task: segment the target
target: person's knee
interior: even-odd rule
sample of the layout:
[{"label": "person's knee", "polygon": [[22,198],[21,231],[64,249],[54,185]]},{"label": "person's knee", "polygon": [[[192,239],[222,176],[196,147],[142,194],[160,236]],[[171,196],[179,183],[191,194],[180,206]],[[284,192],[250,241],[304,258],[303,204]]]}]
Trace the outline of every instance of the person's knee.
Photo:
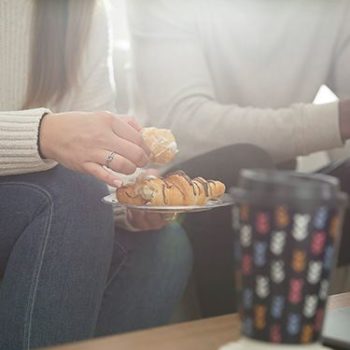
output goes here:
[{"label": "person's knee", "polygon": [[78,211],[96,213],[105,211],[111,214],[111,208],[101,202],[101,199],[108,194],[107,186],[90,176],[71,171],[60,166],[59,166],[46,174],[41,178],[35,181],[44,189],[49,193],[55,203],[56,208],[66,208],[66,211],[80,209]]},{"label": "person's knee", "polygon": [[184,292],[192,271],[192,261],[193,263],[192,248],[186,233],[180,225],[176,224],[172,224],[155,234],[154,239],[150,242],[153,246],[152,251],[148,252],[153,255],[151,259],[152,263],[148,271],[152,277],[150,279],[153,285],[156,284],[167,297],[169,303],[173,303],[178,302]]},{"label": "person's knee", "polygon": [[108,194],[107,186],[92,177],[71,171],[58,165],[55,169],[37,175],[33,174],[29,177],[25,177],[25,181],[33,184],[39,187],[49,197],[54,209],[53,218],[54,216],[54,223],[65,222],[65,227],[70,229],[71,235],[84,233],[87,240],[89,233],[94,236],[100,235],[100,239],[105,234],[111,235],[113,224],[113,217],[112,208],[101,201],[102,198]]},{"label": "person's knee", "polygon": [[65,200],[69,199],[74,201],[89,200],[93,202],[100,199],[108,194],[108,190],[106,185],[91,176],[71,171],[59,166],[45,179],[44,184],[53,195]]},{"label": "person's knee", "polygon": [[157,248],[159,261],[169,268],[169,274],[173,269],[173,272],[180,271],[185,274],[189,274],[192,268],[192,248],[186,233],[180,225],[176,224],[171,224],[159,232],[158,250]]},{"label": "person's knee", "polygon": [[126,232],[122,244],[125,244],[126,248],[129,252],[137,261],[139,268],[143,270],[142,274],[147,275],[153,275],[152,279],[158,279],[177,280],[173,283],[187,282],[187,279],[191,272],[192,268],[192,251],[190,243],[186,233],[180,225],[176,224],[171,224],[161,230],[152,232],[134,233]]}]

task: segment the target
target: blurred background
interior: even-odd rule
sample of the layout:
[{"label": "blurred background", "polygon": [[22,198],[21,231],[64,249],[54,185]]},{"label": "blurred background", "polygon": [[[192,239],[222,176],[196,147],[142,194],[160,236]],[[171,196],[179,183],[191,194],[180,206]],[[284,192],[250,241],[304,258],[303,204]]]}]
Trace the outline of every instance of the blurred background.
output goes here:
[{"label": "blurred background", "polygon": [[117,104],[119,113],[129,113],[133,108],[134,103],[133,98],[133,91],[131,57],[131,51],[127,21],[126,4],[125,5],[126,0],[111,0],[110,15],[111,24],[113,29],[114,51],[114,69],[117,92]]}]

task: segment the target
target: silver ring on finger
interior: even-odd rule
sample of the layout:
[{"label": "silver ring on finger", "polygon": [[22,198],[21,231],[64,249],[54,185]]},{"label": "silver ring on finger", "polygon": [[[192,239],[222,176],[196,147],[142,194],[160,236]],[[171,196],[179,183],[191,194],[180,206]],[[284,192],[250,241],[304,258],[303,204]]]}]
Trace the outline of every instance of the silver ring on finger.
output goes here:
[{"label": "silver ring on finger", "polygon": [[110,152],[106,159],[106,163],[105,164],[107,168],[110,168],[110,164],[114,159],[114,158],[117,153],[113,151],[114,152]]}]

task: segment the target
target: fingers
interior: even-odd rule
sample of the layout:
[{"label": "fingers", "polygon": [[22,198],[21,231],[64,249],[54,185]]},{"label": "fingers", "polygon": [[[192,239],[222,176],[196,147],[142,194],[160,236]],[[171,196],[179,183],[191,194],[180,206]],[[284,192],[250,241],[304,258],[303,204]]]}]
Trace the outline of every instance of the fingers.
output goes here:
[{"label": "fingers", "polygon": [[140,132],[138,131],[132,126],[128,123],[124,121],[120,118],[117,117],[113,119],[112,124],[112,128],[114,133],[120,137],[140,146],[143,144],[143,140]]},{"label": "fingers", "polygon": [[144,174],[146,175],[150,175],[159,177],[160,175],[160,171],[158,169],[150,168],[149,169],[145,169]]},{"label": "fingers", "polygon": [[151,229],[146,219],[145,220],[144,212],[135,210],[128,210],[127,213],[127,218],[130,224],[137,229],[143,230],[146,231]]},{"label": "fingers", "polygon": [[158,230],[162,228],[168,224],[168,222],[164,220],[163,219],[161,214],[155,213],[151,213],[143,211],[137,210],[128,210],[127,214],[129,222],[136,228],[144,231],[153,230]]},{"label": "fingers", "polygon": [[140,132],[142,129],[142,127],[135,118],[128,116],[123,117],[124,119],[127,123],[138,131]]},{"label": "fingers", "polygon": [[99,114],[105,115],[112,118],[117,119],[128,124],[132,127],[139,132],[141,131],[143,127],[141,125],[134,117],[127,115],[117,115],[109,111],[103,111]]},{"label": "fingers", "polygon": [[101,165],[90,162],[84,164],[84,168],[85,172],[95,177],[113,187],[117,187],[120,186],[121,182],[120,178],[117,176],[111,173],[107,170],[102,167]]},{"label": "fingers", "polygon": [[138,167],[144,167],[149,163],[149,158],[145,151],[139,146],[133,143],[122,138],[118,137],[114,135],[110,135],[112,136],[107,140],[105,148],[108,151],[116,151],[117,153],[130,161]]},{"label": "fingers", "polygon": [[162,214],[162,217],[163,221],[170,223],[171,222],[175,221],[177,217],[177,213],[165,213],[167,214]]},{"label": "fingers", "polygon": [[124,174],[129,175],[133,174],[136,170],[137,169],[137,165],[129,160],[118,153],[114,153],[113,158],[107,163],[107,158],[111,155],[112,151],[99,150],[95,152],[95,153],[92,157],[93,161],[99,165],[100,166],[108,166],[108,168],[116,172],[118,172]]},{"label": "fingers", "polygon": [[167,225],[169,223],[164,220],[163,219],[162,215],[158,213],[149,213],[145,212],[145,217],[149,225],[153,227],[153,229],[159,229]]},{"label": "fingers", "polygon": [[[146,153],[147,154],[149,154],[149,150],[147,146],[146,146],[144,142],[140,131],[142,127],[140,127],[135,120],[127,122],[121,118],[115,117],[112,122],[112,128],[114,133],[121,138],[137,145],[143,149]],[[140,128],[138,131],[137,128]]]},{"label": "fingers", "polygon": [[140,132],[142,128],[134,118],[128,116],[124,117],[116,116],[109,112],[103,112],[103,115],[108,116],[108,130],[104,129],[104,132],[96,140],[98,148],[115,151],[131,161],[139,167],[143,167],[148,163],[150,152],[148,148],[144,143],[143,138]]}]

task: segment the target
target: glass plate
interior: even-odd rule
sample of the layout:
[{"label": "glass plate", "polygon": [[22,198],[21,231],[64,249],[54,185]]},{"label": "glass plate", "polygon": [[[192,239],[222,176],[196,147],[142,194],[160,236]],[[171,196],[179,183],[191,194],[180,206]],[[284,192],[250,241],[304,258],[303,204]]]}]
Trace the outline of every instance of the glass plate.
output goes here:
[{"label": "glass plate", "polygon": [[206,205],[180,206],[161,206],[139,205],[135,205],[123,204],[119,203],[114,194],[109,195],[101,199],[103,202],[112,205],[116,207],[122,207],[139,210],[148,211],[158,213],[186,213],[207,211],[215,208],[229,206],[233,205],[233,200],[230,194],[225,193],[220,199],[216,200],[209,201]]}]

